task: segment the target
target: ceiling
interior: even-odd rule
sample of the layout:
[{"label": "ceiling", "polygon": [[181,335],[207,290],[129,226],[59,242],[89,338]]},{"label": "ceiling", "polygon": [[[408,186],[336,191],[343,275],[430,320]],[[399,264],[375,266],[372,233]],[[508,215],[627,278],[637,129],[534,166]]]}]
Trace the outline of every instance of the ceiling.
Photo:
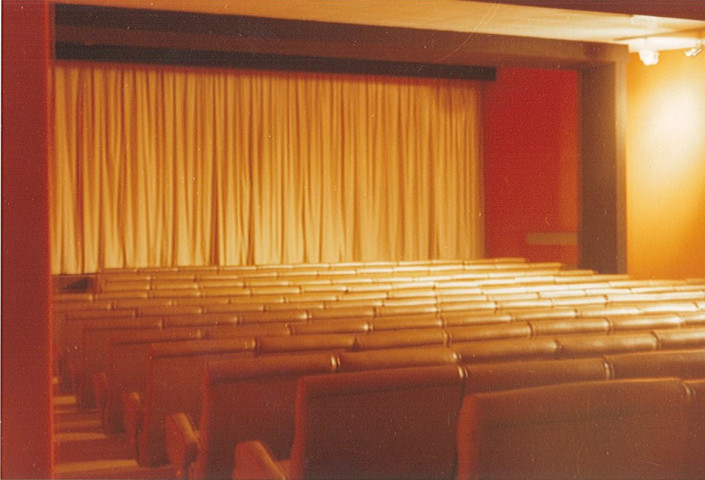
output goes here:
[{"label": "ceiling", "polygon": [[594,12],[460,0],[259,0],[255,1],[229,0],[54,0],[60,3],[193,12],[342,23],[501,35],[507,35],[575,41],[628,44],[633,52],[643,49],[663,50],[691,48],[705,37],[705,21],[624,14]]}]

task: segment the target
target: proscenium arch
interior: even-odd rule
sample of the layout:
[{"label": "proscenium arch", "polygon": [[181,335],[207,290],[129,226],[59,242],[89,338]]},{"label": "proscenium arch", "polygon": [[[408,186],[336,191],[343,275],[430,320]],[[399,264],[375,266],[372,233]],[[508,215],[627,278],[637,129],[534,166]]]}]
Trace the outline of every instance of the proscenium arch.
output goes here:
[{"label": "proscenium arch", "polygon": [[55,43],[62,48],[69,44],[76,53],[85,48],[105,47],[105,51],[146,52],[162,49],[187,52],[200,51],[209,55],[236,58],[238,54],[256,54],[263,58],[284,56],[339,59],[345,66],[347,61],[390,62],[468,67],[520,67],[576,70],[579,74],[580,94],[579,124],[581,151],[579,240],[580,266],[604,273],[621,273],[626,272],[625,164],[626,70],[628,51],[626,46],[594,43],[441,31],[206,14],[67,5],[56,5]]}]

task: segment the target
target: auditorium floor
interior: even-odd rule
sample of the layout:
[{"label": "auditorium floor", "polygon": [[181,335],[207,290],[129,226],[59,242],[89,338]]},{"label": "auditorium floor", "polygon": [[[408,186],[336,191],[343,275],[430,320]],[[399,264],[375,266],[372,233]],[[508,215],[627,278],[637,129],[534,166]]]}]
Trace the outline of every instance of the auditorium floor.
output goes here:
[{"label": "auditorium floor", "polygon": [[55,395],[53,400],[55,431],[54,437],[55,447],[55,460],[54,477],[61,479],[120,479],[125,478],[162,479],[173,478],[172,468],[168,466],[157,468],[144,468],[137,465],[128,443],[124,436],[106,436],[102,431],[100,420],[96,411],[86,412],[77,412],[75,397],[71,395]]}]

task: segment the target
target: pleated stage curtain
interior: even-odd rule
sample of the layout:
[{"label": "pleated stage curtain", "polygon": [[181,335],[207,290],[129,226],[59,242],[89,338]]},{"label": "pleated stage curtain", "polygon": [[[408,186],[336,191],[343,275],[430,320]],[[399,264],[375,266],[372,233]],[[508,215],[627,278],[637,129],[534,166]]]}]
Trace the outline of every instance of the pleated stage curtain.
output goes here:
[{"label": "pleated stage curtain", "polygon": [[52,273],[86,273],[109,267],[208,265],[471,258],[483,255],[481,204],[481,89],[477,83],[468,81],[351,75],[187,68],[57,61],[53,73],[55,112],[54,153],[51,167]]}]

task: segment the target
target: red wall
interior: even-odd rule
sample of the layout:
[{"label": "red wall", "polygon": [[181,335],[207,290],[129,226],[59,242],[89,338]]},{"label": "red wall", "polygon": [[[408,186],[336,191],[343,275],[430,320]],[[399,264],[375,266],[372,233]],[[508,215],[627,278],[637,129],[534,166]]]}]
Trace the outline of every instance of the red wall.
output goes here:
[{"label": "red wall", "polygon": [[2,424],[2,460],[0,478],[51,478],[52,441],[49,311],[48,171],[48,75],[50,35],[48,2],[44,0],[3,0],[2,5]]},{"label": "red wall", "polygon": [[485,137],[484,157],[486,229],[486,256],[521,256],[533,261],[559,261],[573,265],[578,264],[579,256],[576,237],[579,228],[578,161],[579,157],[578,118],[578,73],[573,71],[501,68],[497,72],[497,80],[486,84],[484,95],[484,115]]}]

